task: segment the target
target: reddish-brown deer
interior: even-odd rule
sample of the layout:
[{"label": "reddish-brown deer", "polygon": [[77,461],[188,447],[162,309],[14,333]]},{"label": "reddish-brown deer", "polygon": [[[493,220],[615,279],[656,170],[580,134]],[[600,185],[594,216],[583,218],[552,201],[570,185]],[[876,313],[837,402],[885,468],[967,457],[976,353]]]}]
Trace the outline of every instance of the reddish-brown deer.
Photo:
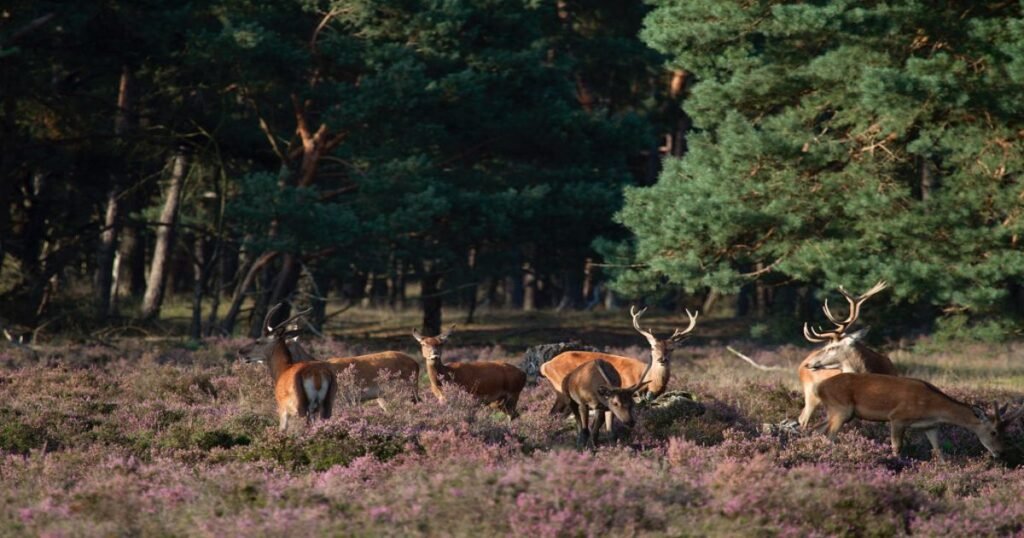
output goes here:
[{"label": "reddish-brown deer", "polygon": [[[379,398],[384,393],[378,381],[392,375],[397,377],[397,382],[408,384],[412,391],[413,400],[418,402],[418,383],[420,367],[417,361],[406,353],[395,351],[385,351],[349,357],[331,357],[324,360],[338,373],[352,372],[354,381],[359,387],[358,397],[364,401]],[[296,335],[288,339],[288,347],[296,361],[317,361],[303,346]]]},{"label": "reddish-brown deer", "polygon": [[284,329],[288,324],[308,312],[301,312],[276,326],[270,326],[269,322],[273,315],[282,305],[278,304],[270,310],[264,320],[262,335],[255,342],[240,349],[237,355],[246,362],[265,363],[274,382],[275,397],[279,419],[279,430],[286,431],[290,416],[304,416],[309,423],[317,414],[324,420],[331,416],[337,388],[335,374],[331,367],[325,363],[317,362],[295,362],[287,345],[287,339],[293,334]]},{"label": "reddish-brown deer", "polygon": [[[568,405],[576,421],[578,429],[577,448],[581,448],[586,445],[592,448],[596,447],[604,413],[610,413],[629,428],[636,422],[633,413],[635,393],[643,389],[650,381],[643,381],[624,387],[621,377],[611,363],[600,358],[581,364],[562,380],[562,392],[568,400]],[[595,412],[592,421],[590,417],[591,410]]]},{"label": "reddish-brown deer", "polygon": [[696,324],[698,314],[687,311],[689,323],[686,329],[676,329],[668,338],[658,339],[651,331],[642,329],[639,323],[639,319],[647,309],[636,311],[635,307],[631,307],[630,312],[634,329],[644,336],[651,348],[652,359],[650,363],[633,358],[604,353],[580,351],[563,352],[540,366],[540,373],[549,381],[556,392],[556,401],[550,413],[561,414],[567,409],[568,400],[562,395],[562,382],[567,375],[584,363],[600,359],[605,361],[614,368],[626,386],[638,385],[642,380],[648,382],[641,394],[644,398],[653,399],[665,392],[671,377],[670,361],[673,350],[690,335]]},{"label": "reddish-brown deer", "polygon": [[816,392],[827,412],[827,432],[831,439],[842,426],[853,418],[890,423],[893,455],[900,455],[905,431],[909,429],[923,429],[931,445],[933,455],[940,460],[944,458],[939,442],[939,424],[957,425],[972,431],[993,456],[999,457],[1004,449],[1003,434],[1007,425],[1024,414],[1024,408],[1015,409],[1012,413],[1006,415],[1006,406],[994,406],[994,414],[988,415],[980,408],[955,400],[930,383],[917,379],[876,374],[841,373],[819,383],[816,388]]},{"label": "reddish-brown deer", "polygon": [[809,354],[798,367],[798,374],[804,393],[804,406],[799,418],[799,423],[802,428],[806,428],[819,402],[814,390],[816,384],[844,372],[851,373],[872,373],[890,375],[897,375],[896,369],[888,357],[871,349],[861,342],[868,329],[850,333],[849,329],[858,319],[862,304],[868,299],[886,288],[887,284],[880,280],[874,287],[858,297],[854,297],[840,286],[839,291],[848,302],[849,311],[845,319],[840,319],[831,312],[826,301],[823,307],[825,315],[835,326],[834,330],[826,332],[819,332],[804,324],[804,335],[807,340],[817,343],[826,342],[825,346]]},{"label": "reddish-brown deer", "polygon": [[454,324],[439,335],[431,337],[424,337],[415,329],[412,334],[421,347],[421,352],[426,364],[427,372],[432,391],[441,402],[445,401],[441,383],[453,383],[474,396],[483,404],[500,408],[513,420],[518,416],[516,408],[520,394],[526,383],[526,373],[513,365],[498,361],[480,361],[445,364],[441,361],[442,349],[454,329]]}]

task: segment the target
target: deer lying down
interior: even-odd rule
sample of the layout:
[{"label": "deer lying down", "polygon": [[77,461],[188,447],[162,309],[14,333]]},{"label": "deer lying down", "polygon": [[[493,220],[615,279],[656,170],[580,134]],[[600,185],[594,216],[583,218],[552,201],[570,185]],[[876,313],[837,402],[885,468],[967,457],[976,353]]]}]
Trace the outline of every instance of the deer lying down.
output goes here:
[{"label": "deer lying down", "polygon": [[1004,415],[1007,406],[995,407],[993,415],[989,416],[981,409],[953,399],[929,383],[916,379],[876,374],[842,373],[819,383],[815,391],[828,412],[827,429],[829,437],[834,439],[837,431],[852,418],[890,423],[893,454],[898,456],[902,447],[904,433],[907,428],[923,429],[932,447],[932,454],[939,459],[945,459],[939,447],[938,426],[945,423],[963,427],[973,432],[992,455],[998,458],[1004,449],[1002,437],[1005,427],[1024,413],[1024,408],[1017,409],[1009,415]]},{"label": "deer lying down", "polygon": [[335,373],[328,364],[316,362],[295,362],[287,345],[287,340],[293,334],[283,329],[287,324],[306,313],[299,313],[273,328],[268,324],[272,316],[282,305],[278,304],[269,311],[264,321],[262,336],[253,343],[239,350],[238,355],[246,362],[266,363],[274,383],[280,431],[286,431],[290,416],[304,416],[308,423],[317,414],[323,419],[330,418],[337,390]]},{"label": "deer lying down", "polygon": [[424,337],[415,330],[411,333],[421,347],[421,352],[426,364],[431,390],[441,403],[445,401],[440,382],[449,382],[459,386],[474,396],[483,404],[500,408],[513,420],[518,416],[516,408],[520,394],[526,383],[526,373],[514,366],[500,361],[481,361],[454,363],[447,365],[441,362],[441,351],[453,329],[454,325],[435,337]]},{"label": "deer lying down", "polygon": [[[407,354],[395,351],[386,351],[350,357],[334,357],[324,360],[338,373],[346,372],[351,366],[356,381],[361,389],[360,398],[364,401],[379,398],[382,392],[378,382],[382,373],[397,374],[400,383],[411,383],[413,401],[418,401],[418,383],[420,366],[417,361]],[[317,361],[300,343],[297,336],[288,339],[288,348],[296,362]]]},{"label": "deer lying down", "polygon": [[[625,425],[631,427],[636,423],[633,414],[634,394],[644,388],[650,381],[639,382],[627,387],[621,387],[621,378],[611,363],[598,359],[581,364],[562,380],[562,393],[567,397],[569,407],[577,423],[578,429],[577,448],[582,448],[585,444],[592,448],[596,447],[598,436],[603,420],[603,412],[609,412]],[[595,411],[593,420],[589,419],[591,410]]]}]

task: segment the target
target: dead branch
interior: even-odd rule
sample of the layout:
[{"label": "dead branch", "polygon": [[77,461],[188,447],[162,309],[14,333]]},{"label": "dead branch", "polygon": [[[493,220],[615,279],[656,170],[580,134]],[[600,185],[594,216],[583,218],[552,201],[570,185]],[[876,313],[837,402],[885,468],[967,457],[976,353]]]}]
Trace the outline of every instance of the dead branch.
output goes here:
[{"label": "dead branch", "polygon": [[727,346],[726,349],[748,363],[752,366],[758,369],[765,371],[786,371],[789,369],[775,366],[767,366],[759,364],[749,357],[739,352],[730,346]]}]

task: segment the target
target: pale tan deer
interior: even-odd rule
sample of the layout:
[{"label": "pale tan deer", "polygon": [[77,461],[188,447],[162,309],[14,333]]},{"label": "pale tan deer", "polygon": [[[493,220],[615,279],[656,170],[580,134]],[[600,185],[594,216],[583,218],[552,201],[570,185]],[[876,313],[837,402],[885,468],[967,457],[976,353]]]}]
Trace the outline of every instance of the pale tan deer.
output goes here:
[{"label": "pale tan deer", "polygon": [[564,413],[567,408],[568,401],[562,393],[562,382],[567,375],[584,363],[600,359],[606,361],[616,370],[624,385],[629,386],[637,385],[642,381],[648,382],[640,395],[650,400],[661,395],[666,389],[671,378],[670,360],[672,352],[679,344],[689,336],[696,324],[698,314],[686,311],[690,322],[685,330],[676,329],[670,337],[658,339],[651,331],[642,329],[638,321],[647,309],[636,311],[635,307],[631,307],[630,312],[634,329],[644,336],[651,348],[652,359],[650,363],[633,358],[597,352],[575,351],[563,352],[540,366],[540,373],[549,381],[556,392],[556,401],[551,410],[552,415]]},{"label": "pale tan deer", "polygon": [[432,391],[441,403],[445,401],[441,386],[442,382],[455,384],[474,396],[483,404],[499,408],[507,414],[511,420],[518,416],[516,408],[520,394],[526,383],[526,373],[513,365],[498,361],[457,362],[446,365],[441,360],[441,351],[454,329],[454,324],[439,335],[431,337],[424,337],[414,329],[412,335],[420,345]]},{"label": "pale tan deer", "polygon": [[835,326],[834,331],[820,332],[804,324],[804,335],[807,340],[817,343],[826,342],[825,346],[809,354],[798,367],[798,374],[804,393],[804,406],[799,418],[799,423],[802,428],[806,428],[819,402],[814,390],[815,384],[843,372],[852,373],[871,373],[891,375],[898,375],[894,365],[888,357],[871,349],[860,341],[867,334],[867,328],[849,334],[848,329],[857,321],[862,304],[868,299],[886,288],[887,284],[880,280],[875,286],[860,296],[855,298],[840,286],[839,291],[848,302],[849,312],[845,319],[841,320],[830,311],[827,300],[822,308],[826,316]]},{"label": "pale tan deer", "polygon": [[280,431],[286,431],[290,416],[304,416],[308,424],[317,414],[323,419],[330,418],[337,390],[336,378],[333,369],[325,363],[317,362],[295,362],[287,345],[287,340],[292,334],[284,329],[289,323],[308,313],[302,311],[276,326],[270,326],[269,322],[273,315],[282,305],[278,304],[269,311],[264,319],[262,336],[253,343],[241,348],[238,352],[239,357],[247,362],[264,363],[268,366],[274,385]]},{"label": "pale tan deer", "polygon": [[[378,381],[390,374],[398,377],[399,382],[410,384],[414,401],[418,401],[418,383],[420,367],[417,361],[407,354],[396,351],[385,351],[349,357],[333,357],[323,360],[338,373],[351,371],[360,390],[359,398],[364,401],[380,398],[382,391]],[[317,360],[302,346],[297,335],[288,339],[288,347],[296,361],[313,361]]]},{"label": "pale tan deer", "polygon": [[815,391],[827,410],[827,433],[831,439],[842,426],[853,418],[890,423],[893,454],[898,456],[901,451],[905,429],[923,429],[931,445],[933,455],[939,459],[944,459],[939,442],[939,424],[957,425],[972,431],[993,456],[999,457],[1004,449],[1003,434],[1006,426],[1024,414],[1024,408],[1015,409],[1010,415],[1005,414],[1006,407],[995,406],[993,415],[987,415],[982,409],[956,400],[929,383],[917,379],[876,374],[841,373],[819,383]]},{"label": "pale tan deer", "polygon": [[[577,448],[581,448],[585,445],[591,448],[596,447],[603,413],[611,413],[621,422],[631,428],[636,421],[633,414],[634,402],[634,394],[645,387],[650,381],[645,381],[624,387],[620,375],[610,363],[600,358],[582,364],[567,375],[562,382],[562,392],[568,400],[568,404],[576,421],[578,431]],[[594,411],[594,419],[590,420],[590,411]]]}]

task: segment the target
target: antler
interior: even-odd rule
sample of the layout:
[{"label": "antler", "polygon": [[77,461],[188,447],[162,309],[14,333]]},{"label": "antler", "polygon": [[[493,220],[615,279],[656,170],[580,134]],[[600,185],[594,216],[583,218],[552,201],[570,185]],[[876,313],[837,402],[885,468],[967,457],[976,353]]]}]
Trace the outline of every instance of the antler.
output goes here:
[{"label": "antler", "polygon": [[886,289],[887,285],[886,281],[878,281],[871,289],[855,298],[840,285],[839,291],[848,302],[849,310],[847,317],[841,320],[831,312],[826,299],[822,308],[825,315],[836,327],[834,331],[819,332],[812,329],[808,330],[808,326],[805,322],[804,333],[806,339],[813,342],[835,341],[844,336],[848,328],[859,318],[860,308],[867,299]]},{"label": "antler", "polygon": [[276,305],[270,309],[265,317],[263,324],[266,335],[272,335],[276,334],[278,330],[299,318],[308,314],[312,311],[312,307],[308,308],[304,311],[300,311],[282,322],[272,327],[270,321],[275,313],[285,304],[283,302]]},{"label": "antler", "polygon": [[673,334],[669,338],[670,341],[677,342],[687,337],[690,332],[695,328],[696,323],[699,312],[692,313],[686,308],[686,312],[689,319],[689,326],[684,330],[676,329]]},{"label": "antler", "polygon": [[635,330],[644,336],[652,346],[656,343],[657,339],[650,331],[646,331],[641,328],[639,324],[639,318],[647,311],[647,306],[637,312],[635,306],[631,304],[630,313]]}]

